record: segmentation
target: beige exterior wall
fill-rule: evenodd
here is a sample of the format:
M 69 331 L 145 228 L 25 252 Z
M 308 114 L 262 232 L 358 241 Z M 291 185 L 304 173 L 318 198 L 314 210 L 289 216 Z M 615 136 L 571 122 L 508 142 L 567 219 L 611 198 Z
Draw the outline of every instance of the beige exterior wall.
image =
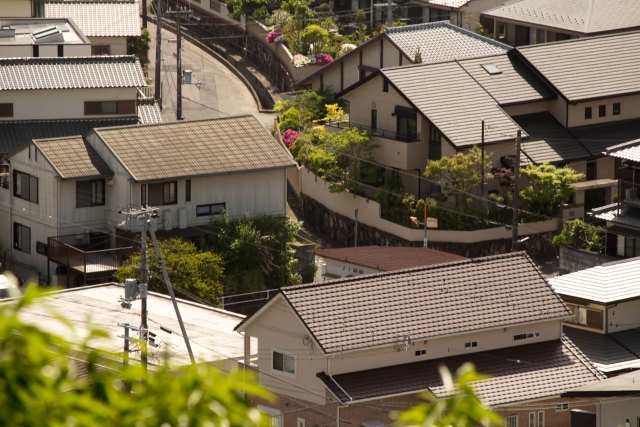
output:
M 389 39 L 384 38 L 383 47 L 383 68 L 386 68 L 401 65 L 399 61 L 400 61 L 400 56 L 401 54 L 397 47 L 388 40 Z
M 31 0 L 0 0 L 1 4 L 0 11 L 0 17 L 6 18 L 13 17 L 32 17 Z
M 588 302 L 580 301 L 582 302 L 576 302 L 570 297 L 561 296 L 565 303 L 569 305 L 577 305 L 581 309 L 589 309 L 598 310 L 603 313 L 603 329 L 599 329 L 588 327 L 586 325 L 586 313 L 579 314 L 580 319 L 579 320 L 583 321 L 584 325 L 577 323 L 569 322 L 565 322 L 566 327 L 573 327 L 575 328 L 603 334 L 606 333 L 606 327 L 608 323 L 607 314 L 607 309 L 605 305 L 596 303 Z
M 614 158 L 608 156 L 597 159 L 597 168 L 596 166 L 597 174 L 597 179 L 607 179 L 607 178 L 611 179 L 615 178 L 616 171 L 615 164 L 615 158 Z
M 457 25 L 474 32 L 478 30 L 479 18 L 480 14 L 483 12 L 503 4 L 505 0 L 471 0 L 464 6 L 460 8 L 460 10 L 462 17 L 462 21 Z M 485 30 L 492 31 L 491 27 Z
M 315 281 L 322 282 L 338 277 L 349 277 L 380 272 L 381 270 L 359 265 L 352 263 L 319 256 L 315 256 L 315 261 L 318 268 Z
M 612 122 L 614 121 L 634 119 L 640 118 L 640 95 L 630 95 L 632 96 L 616 97 L 581 103 L 574 105 L 569 104 L 569 127 L 573 127 Z M 613 103 L 620 103 L 620 115 L 613 115 Z M 585 119 L 585 107 L 591 107 L 592 111 L 592 119 Z M 599 117 L 599 106 L 605 106 L 607 114 L 603 117 Z
M 567 103 L 563 98 L 559 97 L 558 98 L 549 102 L 549 111 L 563 127 L 567 127 Z
M 640 316 L 637 315 L 640 313 L 640 299 L 630 301 L 622 302 L 612 307 L 608 307 L 606 311 L 606 323 L 607 333 L 611 333 L 640 327 Z
M 110 45 L 110 55 L 127 55 L 127 37 L 88 37 L 92 45 Z
M 359 80 L 359 72 L 358 68 L 359 64 L 359 58 L 358 54 L 354 54 L 349 57 L 344 59 L 342 67 L 343 73 L 342 88 L 340 85 L 340 65 L 336 66 L 338 73 L 338 85 L 335 87 L 334 92 L 338 92 L 358 82 Z
M 84 115 L 84 101 L 104 101 L 137 100 L 137 88 L 102 88 L 100 89 L 75 89 L 53 90 L 25 90 L 3 91 L 2 100 L 14 104 L 14 116 L 10 118 L 3 118 L 3 120 L 39 120 L 62 119 L 78 119 L 88 117 Z M 99 118 L 118 117 L 118 115 L 103 115 Z
M 634 396 L 614 396 L 616 397 L 599 398 L 597 406 L 597 427 L 621 427 L 636 426 L 640 416 L 640 397 Z M 630 424 L 625 423 L 630 419 Z
M 546 101 L 540 101 L 523 104 L 504 106 L 501 107 L 505 112 L 507 114 L 511 117 L 529 114 L 545 112 L 549 111 L 552 107 L 551 106 L 552 101 L 544 100 Z

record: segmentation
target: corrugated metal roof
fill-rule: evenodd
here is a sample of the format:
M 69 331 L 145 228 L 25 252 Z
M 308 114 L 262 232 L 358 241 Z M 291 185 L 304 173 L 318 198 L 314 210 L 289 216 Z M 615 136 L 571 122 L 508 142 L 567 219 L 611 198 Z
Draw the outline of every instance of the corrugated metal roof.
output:
M 521 143 L 522 154 L 531 160 L 531 162 L 538 165 L 546 162 L 551 163 L 564 163 L 577 160 L 591 158 L 591 154 L 582 146 L 580 142 L 549 113 L 545 112 L 512 117 L 529 135 L 529 138 Z
M 507 254 L 386 273 L 368 275 L 316 284 L 296 286 L 282 288 L 282 294 L 326 353 L 354 350 L 395 344 L 409 335 L 413 339 L 420 340 L 460 333 L 565 317 L 570 313 L 559 297 L 553 291 L 531 259 L 523 251 Z
M 561 340 L 549 341 L 457 356 L 334 375 L 330 376 L 324 373 L 317 374 L 327 387 L 341 402 L 367 400 L 414 393 L 427 390 L 439 397 L 449 396 L 451 392 L 443 383 L 438 368 L 444 365 L 453 373 L 466 362 L 473 362 L 477 371 L 489 376 L 487 380 L 474 383 L 474 389 L 485 404 L 491 407 L 555 396 L 571 388 L 578 387 L 586 383 L 606 379 L 565 335 Z
M 575 102 L 604 97 L 640 92 L 640 32 L 634 32 L 596 37 L 575 39 L 559 42 L 517 47 L 517 51 L 528 61 L 570 102 Z
M 141 35 L 139 13 L 139 3 L 135 1 L 59 1 L 57 2 L 45 2 L 42 6 L 44 10 L 44 17 L 51 18 L 59 17 L 72 19 L 88 37 L 136 37 Z
M 86 142 L 82 136 L 34 140 L 36 146 L 47 159 L 57 172 L 62 179 L 96 178 L 101 177 L 113 176 L 113 172 L 93 148 Z
M 127 87 L 142 87 L 147 85 L 139 61 L 133 56 L 94 56 L 92 57 L 54 57 L 18 58 L 0 59 L 0 91 L 5 90 L 65 89 Z
M 606 373 L 629 369 L 636 369 L 640 368 L 640 359 L 637 355 L 640 348 L 640 328 L 609 334 L 602 334 L 575 328 L 565 325 L 562 330 L 573 342 L 591 361 L 601 372 Z
M 612 303 L 618 301 L 635 298 L 640 298 L 640 262 L 640 257 L 626 260 L 618 261 L 551 278 L 548 281 L 555 290 L 559 294 L 601 303 Z
M 593 35 L 601 32 L 632 29 L 640 26 L 640 11 L 637 0 L 522 0 L 511 2 L 484 12 L 484 15 L 494 18 L 504 19 L 562 30 Z
M 433 63 L 492 55 L 506 52 L 512 49 L 512 47 L 488 38 L 451 24 L 447 21 L 428 23 L 388 28 L 384 31 L 389 39 L 395 43 L 408 57 L 413 59 L 417 51 L 421 51 L 422 63 Z
M 531 102 L 556 98 L 556 94 L 519 59 L 515 55 L 503 54 L 459 61 L 460 65 L 502 106 L 513 104 Z M 483 66 L 493 64 L 499 72 L 498 74 L 489 74 Z
M 206 120 L 177 122 L 158 124 L 93 129 L 96 133 L 125 166 L 136 181 L 146 181 L 169 178 L 215 175 L 249 171 L 291 167 L 295 165 L 291 154 L 264 129 L 255 117 L 247 115 Z
M 495 100 L 456 62 L 390 68 L 381 70 L 385 77 L 389 79 L 395 87 L 410 100 L 422 114 L 437 127 L 455 147 L 464 147 L 481 143 L 482 121 L 485 120 L 485 142 L 490 143 L 514 140 L 520 127 L 500 108 Z M 521 136 L 526 137 L 526 131 Z

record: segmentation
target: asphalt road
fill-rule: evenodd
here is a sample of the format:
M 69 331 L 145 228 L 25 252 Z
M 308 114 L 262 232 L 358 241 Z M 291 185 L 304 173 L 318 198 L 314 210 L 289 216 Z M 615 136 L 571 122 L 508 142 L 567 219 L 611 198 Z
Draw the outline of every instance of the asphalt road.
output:
M 259 113 L 258 106 L 250 91 L 238 77 L 224 65 L 183 38 L 182 43 L 182 70 L 191 70 L 191 83 L 185 83 L 183 78 L 182 93 L 182 116 L 184 120 L 195 120 L 249 114 L 256 116 L 266 129 L 271 129 L 274 115 L 266 113 Z M 177 91 L 177 50 L 176 35 L 163 29 L 162 36 L 162 63 L 161 67 L 162 93 L 162 114 L 165 122 L 176 121 Z M 148 28 L 152 35 L 151 48 L 149 54 L 150 61 L 148 78 L 154 79 L 155 75 L 156 26 L 149 21 Z

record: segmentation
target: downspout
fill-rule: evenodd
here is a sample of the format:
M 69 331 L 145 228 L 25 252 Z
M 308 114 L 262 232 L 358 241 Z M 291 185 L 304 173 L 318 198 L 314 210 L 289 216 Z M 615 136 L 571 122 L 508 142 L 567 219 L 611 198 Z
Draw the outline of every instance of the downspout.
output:
M 327 359 L 327 374 L 334 384 L 347 396 L 350 401 L 353 400 L 348 394 L 334 379 L 331 373 L 331 364 L 330 362 L 334 355 L 330 355 Z M 339 427 L 340 425 L 340 409 L 345 408 L 346 408 L 350 405 L 340 405 L 338 404 L 336 408 L 336 426 Z

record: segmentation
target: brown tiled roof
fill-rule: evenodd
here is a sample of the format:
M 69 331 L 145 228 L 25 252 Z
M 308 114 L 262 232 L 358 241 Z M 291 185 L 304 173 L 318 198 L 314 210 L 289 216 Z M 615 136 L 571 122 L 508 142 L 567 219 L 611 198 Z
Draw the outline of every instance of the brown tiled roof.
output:
M 255 117 L 249 115 L 205 120 L 177 122 L 158 124 L 93 129 L 129 172 L 135 181 L 147 181 L 170 178 L 203 176 L 292 167 L 295 163 L 285 147 L 278 143 L 261 125 Z
M 282 289 L 282 294 L 325 352 L 329 353 L 391 345 L 407 335 L 414 339 L 424 339 L 445 336 L 454 333 L 469 332 L 525 323 L 568 317 L 570 313 L 560 298 L 549 285 L 531 259 L 523 251 L 412 269 L 367 275 L 315 284 L 287 287 Z
M 381 398 L 394 395 L 407 394 L 429 390 L 439 397 L 448 395 L 439 374 L 439 366 L 445 365 L 454 373 L 464 362 L 472 362 L 480 374 L 490 375 L 490 379 L 475 383 L 474 388 L 485 404 L 492 407 L 529 400 L 554 396 L 578 386 L 605 378 L 567 337 L 561 339 L 489 351 L 399 365 L 335 375 L 331 377 L 323 372 L 317 375 L 337 398 L 343 403 Z
M 113 176 L 113 172 L 93 148 L 80 136 L 33 140 L 34 144 L 47 159 L 62 179 L 66 179 L 95 178 L 100 177 Z
M 584 101 L 597 98 L 640 93 L 640 54 L 640 31 L 596 37 L 575 39 L 559 42 L 517 47 L 516 50 L 551 83 L 564 98 L 571 102 Z
M 448 262 L 464 260 L 468 258 L 459 255 L 437 250 L 431 248 L 415 247 L 361 246 L 363 247 L 336 248 L 334 249 L 316 249 L 315 254 L 322 257 L 351 263 L 383 271 L 389 271 L 444 263 Z

